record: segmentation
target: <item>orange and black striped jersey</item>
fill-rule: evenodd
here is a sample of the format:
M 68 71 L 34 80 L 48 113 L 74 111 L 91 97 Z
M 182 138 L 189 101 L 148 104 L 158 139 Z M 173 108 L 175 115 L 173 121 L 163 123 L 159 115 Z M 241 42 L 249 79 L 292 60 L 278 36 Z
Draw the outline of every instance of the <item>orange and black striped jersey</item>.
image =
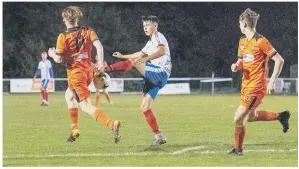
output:
M 67 69 L 69 69 L 91 67 L 91 55 L 93 44 L 94 41 L 99 39 L 98 38 L 95 32 L 95 31 L 89 28 L 81 27 L 74 27 L 64 32 L 59 34 L 57 41 L 56 48 L 56 52 L 57 54 L 62 56 L 63 60 L 66 64 Z
M 267 39 L 263 36 L 257 33 L 255 33 L 255 34 L 251 40 L 249 42 L 248 40 L 245 36 L 241 38 L 239 42 L 238 53 L 238 57 L 242 59 L 243 63 L 243 68 L 242 87 L 264 87 L 267 85 L 268 63 L 269 59 L 277 53 L 276 51 Z

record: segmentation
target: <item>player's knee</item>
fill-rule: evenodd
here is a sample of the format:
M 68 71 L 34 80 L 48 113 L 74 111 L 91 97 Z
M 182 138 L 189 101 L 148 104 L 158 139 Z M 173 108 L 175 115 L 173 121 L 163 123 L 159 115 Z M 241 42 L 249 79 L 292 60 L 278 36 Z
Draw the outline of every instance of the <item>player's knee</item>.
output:
M 243 116 L 235 116 L 234 118 L 234 122 L 236 126 L 243 125 L 244 121 L 245 120 L 241 117 Z
M 144 102 L 146 103 L 141 104 L 141 111 L 144 112 L 150 109 L 151 108 L 149 103 L 148 102 Z
M 66 90 L 65 95 L 65 99 L 68 100 L 72 100 L 73 96 L 73 93 L 68 90 Z
M 136 59 L 128 59 L 132 65 L 133 66 L 134 66 L 136 61 L 138 60 Z
M 256 121 L 257 117 L 255 114 L 256 113 L 251 113 L 251 115 L 250 113 L 247 121 L 250 122 Z

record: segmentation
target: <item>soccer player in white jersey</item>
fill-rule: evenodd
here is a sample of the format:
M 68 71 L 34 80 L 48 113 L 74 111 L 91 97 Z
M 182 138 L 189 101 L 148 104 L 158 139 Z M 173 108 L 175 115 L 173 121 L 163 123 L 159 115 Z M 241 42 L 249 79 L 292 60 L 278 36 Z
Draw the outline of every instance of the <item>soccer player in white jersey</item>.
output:
M 50 80 L 53 80 L 53 70 L 51 62 L 47 59 L 47 52 L 42 52 L 41 55 L 42 61 L 40 61 L 37 69 L 35 73 L 34 79 L 35 81 L 36 77 L 40 75 L 41 77 L 42 83 L 41 87 L 41 91 L 42 101 L 41 106 L 48 106 L 48 96 L 47 87 Z
M 143 91 L 143 95 L 141 105 L 141 109 L 144 115 L 149 126 L 155 135 L 153 145 L 160 145 L 166 143 L 166 138 L 162 134 L 158 125 L 155 117 L 151 109 L 152 104 L 157 95 L 159 90 L 164 87 L 167 82 L 169 76 L 171 72 L 171 60 L 169 47 L 168 43 L 166 39 L 162 33 L 158 32 L 158 18 L 155 16 L 150 16 L 146 17 L 142 17 L 143 27 L 145 33 L 150 39 L 142 50 L 132 54 L 124 55 L 118 52 L 114 52 L 113 55 L 115 57 L 128 60 L 123 61 L 110 65 L 105 68 L 106 71 L 126 71 L 130 70 L 133 66 L 141 73 L 145 81 Z

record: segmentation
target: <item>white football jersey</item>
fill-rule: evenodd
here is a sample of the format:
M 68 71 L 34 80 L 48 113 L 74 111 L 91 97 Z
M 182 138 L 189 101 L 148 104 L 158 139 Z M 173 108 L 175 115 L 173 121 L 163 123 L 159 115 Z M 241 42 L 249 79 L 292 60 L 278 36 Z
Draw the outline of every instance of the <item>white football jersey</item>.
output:
M 157 65 L 164 69 L 168 75 L 169 77 L 170 75 L 172 66 L 171 62 L 171 58 L 170 53 L 169 46 L 167 41 L 163 34 L 159 32 L 157 32 L 157 33 L 153 38 L 148 41 L 146 45 L 142 50 L 142 52 L 148 55 L 150 55 L 154 53 L 158 50 L 158 46 L 164 46 L 165 53 L 166 54 L 156 59 L 151 60 L 151 62 L 152 64 Z
M 50 79 L 50 69 L 52 66 L 51 62 L 47 59 L 46 59 L 45 63 L 44 61 L 40 61 L 38 66 L 38 70 L 39 68 L 41 72 L 41 77 L 42 81 L 44 79 Z

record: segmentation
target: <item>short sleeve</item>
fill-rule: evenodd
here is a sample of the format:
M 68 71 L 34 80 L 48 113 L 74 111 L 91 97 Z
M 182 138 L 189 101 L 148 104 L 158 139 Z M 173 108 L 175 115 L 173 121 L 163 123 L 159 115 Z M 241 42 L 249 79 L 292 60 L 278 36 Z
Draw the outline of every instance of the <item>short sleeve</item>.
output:
M 242 58 L 243 57 L 243 53 L 242 52 L 241 47 L 243 44 L 242 43 L 242 39 L 240 39 L 238 49 L 238 53 L 237 54 L 238 58 Z
M 38 67 L 38 69 L 41 69 L 41 62 L 39 62 Z
M 99 39 L 95 31 L 93 30 L 91 30 L 90 34 L 90 38 L 91 42 L 94 42 L 95 40 L 99 40 Z
M 270 58 L 274 56 L 276 53 L 277 55 L 277 52 L 271 44 L 266 38 L 263 38 L 260 44 L 260 47 L 265 55 L 267 55 L 268 58 Z
M 48 60 L 48 67 L 51 68 L 52 66 L 51 62 Z
M 159 34 L 158 33 L 155 37 L 154 42 L 156 47 L 161 46 L 165 46 L 167 42 L 165 37 L 163 35 Z
M 149 42 L 147 42 L 147 44 L 143 47 L 141 51 L 145 54 L 148 54 L 149 53 L 148 48 L 149 50 Z
M 57 39 L 56 48 L 56 53 L 59 54 L 63 54 L 65 51 L 65 38 L 63 34 L 62 33 L 60 34 L 59 35 Z

